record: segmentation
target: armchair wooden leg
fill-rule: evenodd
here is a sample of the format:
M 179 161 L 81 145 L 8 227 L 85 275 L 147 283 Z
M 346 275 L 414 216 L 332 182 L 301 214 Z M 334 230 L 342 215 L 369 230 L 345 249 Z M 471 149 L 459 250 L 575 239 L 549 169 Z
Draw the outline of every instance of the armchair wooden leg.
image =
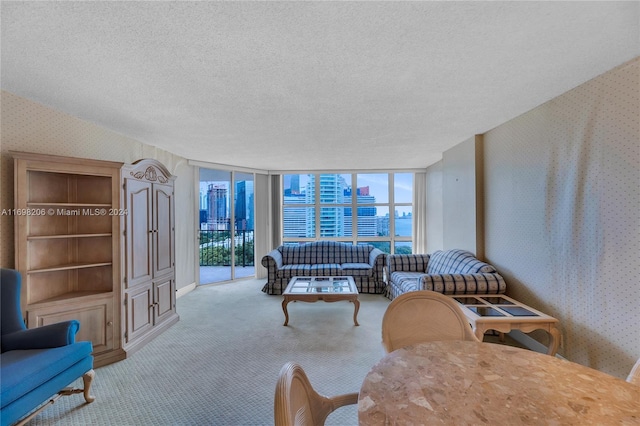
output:
M 16 423 L 14 426 L 23 426 L 38 414 L 50 405 L 54 404 L 61 396 L 67 396 L 83 392 L 85 401 L 88 403 L 94 402 L 95 397 L 90 395 L 90 388 L 95 375 L 93 368 L 83 375 L 84 389 L 80 389 L 69 387 L 63 389 L 55 395 L 47 402 L 41 406 L 35 411 L 25 418 Z
M 95 398 L 94 396 L 90 395 L 90 388 L 93 380 L 95 376 L 95 371 L 92 369 L 83 375 L 83 379 L 84 387 L 83 392 L 85 401 L 88 403 L 94 402 Z

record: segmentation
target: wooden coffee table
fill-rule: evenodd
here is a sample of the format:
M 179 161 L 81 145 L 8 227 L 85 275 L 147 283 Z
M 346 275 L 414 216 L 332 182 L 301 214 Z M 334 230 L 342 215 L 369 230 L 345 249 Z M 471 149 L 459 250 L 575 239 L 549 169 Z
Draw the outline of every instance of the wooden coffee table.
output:
M 558 320 L 504 295 L 493 295 L 448 295 L 460 304 L 465 315 L 470 322 L 476 336 L 482 341 L 484 335 L 487 330 L 495 330 L 502 333 L 507 333 L 515 329 L 527 333 L 541 328 L 550 334 L 550 342 L 547 353 L 554 356 L 560 344 L 561 334 L 558 328 Z
M 300 301 L 312 303 L 321 300 L 327 302 L 334 302 L 346 300 L 354 303 L 354 313 L 353 318 L 355 326 L 359 326 L 357 319 L 360 304 L 358 298 L 358 291 L 352 276 L 337 276 L 335 277 L 293 277 L 287 286 L 283 294 L 284 299 L 282 305 L 285 316 L 284 326 L 288 326 L 289 317 L 287 309 L 287 304 L 291 301 Z

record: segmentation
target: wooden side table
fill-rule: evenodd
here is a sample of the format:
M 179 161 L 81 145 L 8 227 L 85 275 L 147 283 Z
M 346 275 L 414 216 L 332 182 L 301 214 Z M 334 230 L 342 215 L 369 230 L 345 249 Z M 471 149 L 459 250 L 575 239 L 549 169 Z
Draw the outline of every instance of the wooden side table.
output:
M 495 330 L 502 333 L 507 333 L 515 329 L 527 333 L 539 329 L 545 330 L 550 336 L 550 342 L 547 353 L 552 356 L 556 354 L 561 340 L 561 334 L 558 326 L 559 320 L 534 309 L 507 296 L 495 295 L 448 295 L 459 303 L 465 315 L 470 322 L 476 336 L 481 340 L 487 330 Z

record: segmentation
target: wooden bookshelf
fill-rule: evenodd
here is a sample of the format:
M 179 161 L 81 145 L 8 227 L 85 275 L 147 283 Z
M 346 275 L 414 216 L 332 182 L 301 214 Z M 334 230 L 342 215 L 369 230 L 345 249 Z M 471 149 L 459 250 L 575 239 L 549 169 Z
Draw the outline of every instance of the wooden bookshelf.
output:
M 16 152 L 11 152 L 14 159 L 15 211 L 15 241 L 16 267 L 21 273 L 23 281 L 21 298 L 22 308 L 29 328 L 71 319 L 79 320 L 81 325 L 76 340 L 92 340 L 96 367 L 125 358 L 121 347 L 120 314 L 120 222 L 120 170 L 122 163 Z

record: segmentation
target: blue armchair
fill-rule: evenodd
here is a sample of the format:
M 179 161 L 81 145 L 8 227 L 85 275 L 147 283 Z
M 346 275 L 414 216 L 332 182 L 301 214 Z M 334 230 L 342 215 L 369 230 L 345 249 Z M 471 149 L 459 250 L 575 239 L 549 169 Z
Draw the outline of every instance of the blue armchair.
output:
M 31 329 L 27 329 L 22 318 L 20 307 L 21 276 L 18 271 L 1 268 L 0 273 L 0 303 L 1 307 L 0 340 L 0 422 L 2 426 L 11 425 L 17 422 L 24 423 L 63 395 L 83 393 L 87 403 L 93 402 L 95 398 L 88 393 L 94 376 L 93 366 L 92 343 L 87 341 L 75 342 L 75 337 L 80 325 L 78 321 L 72 320 Z M 84 389 L 74 389 L 64 388 L 81 376 L 83 377 Z

